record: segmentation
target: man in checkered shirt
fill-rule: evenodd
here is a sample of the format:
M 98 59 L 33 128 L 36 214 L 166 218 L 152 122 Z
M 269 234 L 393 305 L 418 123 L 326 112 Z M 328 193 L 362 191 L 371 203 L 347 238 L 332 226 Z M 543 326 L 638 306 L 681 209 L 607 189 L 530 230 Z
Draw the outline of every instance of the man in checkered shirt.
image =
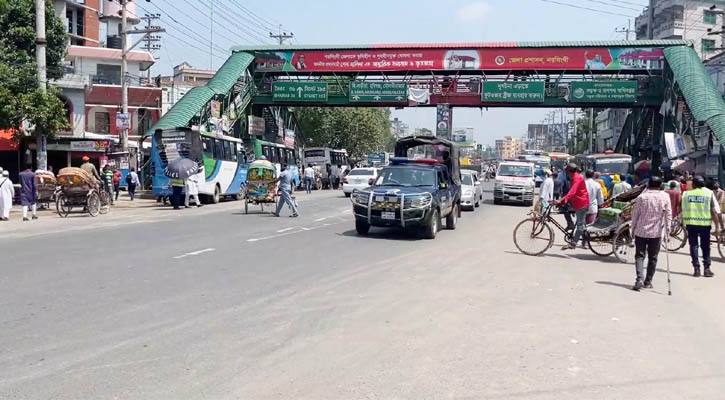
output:
M 663 235 L 669 235 L 672 218 L 671 205 L 669 195 L 661 190 L 662 186 L 662 179 L 658 176 L 652 176 L 649 181 L 648 189 L 637 198 L 632 217 L 632 229 L 635 239 L 636 254 L 635 258 L 636 272 L 636 282 L 632 289 L 638 291 L 642 288 L 652 288 L 652 279 L 656 269 L 657 259 Z M 648 257 L 647 274 L 643 276 L 645 253 Z

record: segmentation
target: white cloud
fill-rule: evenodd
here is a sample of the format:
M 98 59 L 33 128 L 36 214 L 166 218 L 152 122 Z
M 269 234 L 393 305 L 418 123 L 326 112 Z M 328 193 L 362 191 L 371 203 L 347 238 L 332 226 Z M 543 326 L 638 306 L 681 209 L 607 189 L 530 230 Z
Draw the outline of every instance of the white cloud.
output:
M 476 21 L 482 19 L 489 12 L 491 8 L 489 4 L 485 2 L 477 2 L 475 3 L 471 3 L 459 9 L 458 14 L 458 18 L 462 21 L 467 22 Z

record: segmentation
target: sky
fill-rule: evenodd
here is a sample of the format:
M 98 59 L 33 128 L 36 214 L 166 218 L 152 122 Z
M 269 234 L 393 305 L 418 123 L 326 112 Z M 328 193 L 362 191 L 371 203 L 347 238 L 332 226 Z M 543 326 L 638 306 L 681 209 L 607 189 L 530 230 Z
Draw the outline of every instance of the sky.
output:
M 295 33 L 291 44 L 447 43 L 514 41 L 625 40 L 625 34 L 616 32 L 628 26 L 629 19 L 634 29 L 634 18 L 646 4 L 647 0 L 375 0 L 358 1 L 338 0 L 217 0 L 207 0 L 152 0 L 148 2 L 138 0 L 137 13 L 151 12 L 162 14 L 159 24 L 168 31 L 160 34 L 162 48 L 154 53 L 159 58 L 152 70 L 152 75 L 169 75 L 173 66 L 185 61 L 198 68 L 218 68 L 229 54 L 229 48 L 235 45 L 272 44 L 267 34 L 271 28 L 283 24 L 283 31 Z M 527 123 L 541 123 L 549 109 L 494 109 L 456 108 L 453 112 L 453 127 L 474 127 L 474 140 L 484 144 L 493 144 L 496 139 L 506 136 L 520 137 L 526 133 Z M 435 128 L 435 107 L 393 110 L 393 115 L 408 123 L 412 129 L 416 127 Z M 211 58 L 209 52 L 213 11 L 214 38 Z

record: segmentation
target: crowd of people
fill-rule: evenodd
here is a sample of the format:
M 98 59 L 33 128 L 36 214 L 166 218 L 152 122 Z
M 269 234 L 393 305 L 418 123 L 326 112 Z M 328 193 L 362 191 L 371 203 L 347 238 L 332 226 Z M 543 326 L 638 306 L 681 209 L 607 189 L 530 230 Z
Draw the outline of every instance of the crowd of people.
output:
M 688 173 L 678 176 L 668 173 L 664 178 L 654 174 L 645 181 L 646 189 L 636 198 L 632 214 L 631 231 L 634 238 L 636 280 L 632 289 L 638 291 L 644 288 L 651 288 L 662 240 L 668 241 L 673 219 L 679 218 L 687 234 L 694 277 L 714 277 L 710 252 L 710 236 L 713 232 L 717 237 L 722 231 L 721 211 L 725 196 L 725 192 L 715 180 L 692 175 Z M 567 222 L 567 228 L 573 230 L 572 239 L 561 250 L 573 250 L 582 239 L 586 226 L 595 222 L 599 210 L 607 199 L 614 199 L 633 188 L 628 178 L 617 174 L 606 180 L 593 170 L 581 171 L 576 164 L 569 164 L 564 171 L 547 172 L 539 194 L 541 200 L 560 208 Z M 644 263 L 647 258 L 647 268 L 645 274 Z M 700 250 L 702 258 L 700 263 Z

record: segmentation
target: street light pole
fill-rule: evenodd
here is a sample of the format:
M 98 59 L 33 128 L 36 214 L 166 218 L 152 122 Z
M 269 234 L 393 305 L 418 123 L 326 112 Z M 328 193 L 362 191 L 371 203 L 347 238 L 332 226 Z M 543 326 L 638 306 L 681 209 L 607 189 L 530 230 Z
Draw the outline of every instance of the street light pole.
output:
M 121 24 L 121 42 L 122 47 L 121 54 L 121 74 L 122 96 L 122 113 L 126 115 L 128 114 L 128 84 L 126 75 L 127 73 L 127 56 L 128 52 L 127 45 L 127 4 L 129 0 L 120 0 L 122 5 Z M 124 127 L 121 133 L 121 143 L 122 151 L 127 152 L 129 151 L 128 144 L 128 129 Z
M 46 44 L 45 19 L 45 0 L 35 0 L 36 18 L 36 52 L 37 74 L 40 90 L 45 93 L 47 89 Z M 36 154 L 37 169 L 46 170 L 47 166 L 46 134 L 43 132 L 36 136 L 37 143 Z
M 589 154 L 593 154 L 593 128 L 594 122 L 593 120 L 594 116 L 593 112 L 593 108 L 590 108 L 589 119 L 589 143 L 588 148 Z

